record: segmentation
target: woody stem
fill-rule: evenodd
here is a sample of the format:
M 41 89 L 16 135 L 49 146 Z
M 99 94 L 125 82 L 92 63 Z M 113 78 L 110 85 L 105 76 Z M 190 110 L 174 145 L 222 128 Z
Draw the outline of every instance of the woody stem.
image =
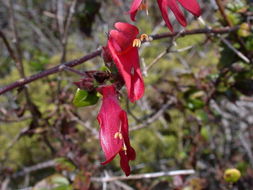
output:
M 54 67 L 36 74 L 18 80 L 12 83 L 1 88 L 0 89 L 0 95 L 12 90 L 15 88 L 19 88 L 34 81 L 56 73 L 60 72 L 61 70 L 62 65 L 64 65 L 68 67 L 73 67 L 81 64 L 96 57 L 101 55 L 102 50 L 100 49 L 78 59 L 68 62 L 64 63 L 64 64 L 60 64 Z M 149 36 L 154 40 L 156 40 L 175 36 L 179 35 L 180 36 L 190 35 L 197 34 L 221 34 L 230 33 L 236 31 L 240 27 L 236 26 L 234 27 L 227 27 L 216 29 L 210 29 L 206 28 L 202 29 L 197 29 L 185 31 L 180 33 L 176 32 L 172 33 L 166 33 Z

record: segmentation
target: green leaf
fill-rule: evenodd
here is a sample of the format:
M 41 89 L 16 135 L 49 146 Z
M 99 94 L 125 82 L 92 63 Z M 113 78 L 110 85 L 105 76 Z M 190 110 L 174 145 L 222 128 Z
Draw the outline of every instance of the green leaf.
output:
M 194 110 L 203 108 L 205 104 L 202 100 L 198 99 L 189 99 L 187 103 L 187 107 L 191 110 L 194 111 Z
M 61 176 L 54 176 L 53 180 L 52 178 L 52 183 L 55 184 L 63 186 L 68 185 L 69 185 L 69 182 L 65 177 Z
M 52 175 L 47 177 L 43 179 L 37 183 L 36 184 L 33 188 L 33 190 L 71 190 L 73 189 L 70 184 L 69 180 L 60 174 L 54 174 Z
M 200 91 L 194 87 L 191 88 L 187 91 L 184 93 L 184 98 L 186 102 L 186 107 L 191 110 L 193 111 L 199 109 L 203 108 L 205 104 L 203 100 L 202 101 L 204 94 L 204 92 L 202 91 Z
M 75 170 L 76 169 L 75 165 L 65 158 L 62 157 L 60 158 L 55 159 L 55 162 L 59 165 L 60 169 L 65 170 L 70 172 Z
M 210 139 L 209 138 L 209 135 L 210 133 L 208 129 L 206 128 L 208 127 L 202 127 L 200 133 L 202 137 L 206 140 Z
M 62 185 L 57 187 L 56 187 L 51 190 L 72 190 L 73 188 L 69 185 Z
M 221 56 L 218 64 L 218 68 L 220 69 L 226 67 L 230 67 L 231 65 L 239 60 L 238 56 L 229 48 L 223 44 L 220 46 L 223 48 L 221 52 Z M 233 44 L 233 45 L 236 49 L 235 44 Z
M 73 104 L 77 107 L 81 107 L 88 106 L 96 104 L 99 98 L 98 94 L 96 93 L 98 92 L 88 92 L 84 90 L 82 90 L 78 88 L 75 95 L 73 100 Z
M 208 122 L 208 116 L 206 112 L 202 110 L 200 110 L 196 112 L 196 115 L 197 119 L 203 122 Z
M 251 37 L 247 38 L 246 42 L 246 46 L 247 50 L 252 51 L 253 51 L 253 36 L 249 36 Z

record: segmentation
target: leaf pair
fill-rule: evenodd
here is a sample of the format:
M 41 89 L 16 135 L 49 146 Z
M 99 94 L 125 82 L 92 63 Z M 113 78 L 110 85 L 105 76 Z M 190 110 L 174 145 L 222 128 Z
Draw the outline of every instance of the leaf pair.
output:
M 83 90 L 78 88 L 76 92 L 73 100 L 73 104 L 77 107 L 83 107 L 93 105 L 97 103 L 99 99 L 99 96 L 97 92 L 89 92 L 85 90 Z

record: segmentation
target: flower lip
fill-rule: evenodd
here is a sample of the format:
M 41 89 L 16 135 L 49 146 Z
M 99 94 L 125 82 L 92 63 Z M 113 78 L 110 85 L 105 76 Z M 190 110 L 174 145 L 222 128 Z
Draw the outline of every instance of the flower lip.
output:
M 177 0 L 169 0 L 169 1 L 167 0 L 167 5 L 171 11 L 172 11 L 175 16 L 177 20 L 181 25 L 185 27 L 187 24 L 187 22 L 183 13 L 179 7 Z
M 175 16 L 177 20 L 181 25 L 185 27 L 187 24 L 185 16 L 179 6 L 180 3 L 181 7 L 185 9 L 192 14 L 197 17 L 201 15 L 201 10 L 197 0 L 157 0 L 158 5 L 160 9 L 162 16 L 168 28 L 173 32 L 173 28 L 170 22 L 168 11 L 168 8 L 172 11 Z M 136 13 L 137 15 L 138 10 L 146 9 L 147 11 L 147 0 L 133 0 L 129 11 L 130 17 L 132 21 L 135 21 Z
M 132 46 L 132 42 L 136 37 L 139 33 L 139 32 L 138 28 L 132 25 L 127 23 L 118 22 L 114 24 L 115 30 L 111 30 L 109 35 L 109 39 L 112 43 L 116 51 L 119 52 L 123 53 L 129 50 Z
M 201 14 L 201 9 L 197 1 L 198 0 L 177 0 L 182 6 L 183 7 L 192 14 L 197 17 L 199 17 Z
M 132 21 L 135 21 L 135 17 L 138 10 L 141 5 L 141 4 L 143 0 L 133 0 L 133 1 L 130 8 L 129 13 Z
M 129 138 L 128 133 L 128 124 L 127 115 L 125 111 L 120 107 L 118 99 L 118 95 L 114 86 L 110 85 L 108 86 L 101 86 L 98 90 L 103 96 L 101 108 L 97 118 L 100 125 L 99 137 L 102 148 L 106 158 L 105 162 L 100 163 L 104 165 L 115 159 L 114 158 L 118 153 L 120 156 L 120 163 L 121 167 L 127 176 L 130 174 L 130 170 L 129 161 L 135 159 L 135 150 L 131 147 Z

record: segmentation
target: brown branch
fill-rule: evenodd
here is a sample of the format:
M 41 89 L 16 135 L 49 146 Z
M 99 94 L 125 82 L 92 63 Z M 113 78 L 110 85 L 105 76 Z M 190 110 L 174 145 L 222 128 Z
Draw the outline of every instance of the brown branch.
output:
M 173 37 L 178 35 L 181 37 L 188 35 L 203 34 L 224 34 L 233 32 L 239 29 L 237 28 L 239 27 L 223 27 L 225 28 L 211 29 L 206 28 L 202 29 L 187 30 L 183 32 L 166 33 L 160 34 L 159 34 L 151 36 L 153 40 L 156 40 L 164 38 Z
M 127 176 L 110 176 L 99 178 L 97 177 L 93 177 L 92 176 L 91 181 L 96 182 L 107 182 L 127 180 L 134 180 L 141 179 L 154 178 L 166 176 L 186 175 L 190 175 L 195 174 L 195 171 L 193 169 L 189 169 L 187 170 L 179 170 L 169 171 L 165 171 L 150 173 L 138 174 Z M 58 164 L 57 163 L 55 160 L 50 160 L 31 166 L 27 167 L 22 170 L 15 173 L 11 176 L 11 178 L 15 178 L 23 176 L 32 172 L 47 168 L 54 167 Z
M 15 88 L 20 87 L 21 87 L 36 80 L 47 76 L 58 72 L 63 68 L 63 65 L 70 67 L 73 67 L 80 64 L 85 62 L 98 56 L 101 54 L 101 50 L 97 50 L 79 59 L 74 60 L 63 64 L 61 64 L 49 69 L 36 74 L 25 78 L 20 79 L 17 81 L 0 89 L 0 94 L 2 94 Z
M 147 119 L 148 120 L 142 121 L 142 123 L 138 125 L 137 125 L 134 127 L 130 128 L 130 131 L 138 130 L 149 126 L 152 123 L 160 118 L 165 111 L 169 109 L 169 107 L 170 107 L 174 104 L 176 100 L 171 98 L 157 111 L 155 111 L 156 113 L 152 116 Z
M 233 25 L 231 21 L 231 19 L 230 21 L 225 12 L 225 10 L 224 6 L 221 0 L 215 0 L 221 14 L 224 19 L 228 25 L 228 26 L 232 27 Z
M 40 163 L 37 164 L 29 167 L 26 167 L 22 170 L 13 174 L 11 177 L 14 178 L 20 177 L 35 171 L 47 168 L 54 167 L 56 164 L 55 160 L 51 160 L 47 161 Z
M 13 40 L 14 46 L 16 50 L 16 58 L 18 58 L 13 60 L 17 63 L 16 64 L 17 68 L 21 77 L 24 78 L 25 76 L 24 68 L 22 60 L 22 52 L 20 46 L 20 39 L 18 34 L 18 30 L 16 24 L 17 23 L 16 20 L 14 11 L 13 4 L 12 0 L 9 0 L 9 9 L 10 19 L 13 35 Z
M 4 33 L 0 30 L 0 36 L 2 39 L 6 47 L 8 52 L 9 52 L 11 58 L 16 62 L 17 62 L 17 59 L 13 50 L 9 42 L 8 41 L 8 40 Z
M 15 88 L 20 87 L 21 87 L 36 80 L 61 71 L 62 65 L 68 66 L 69 67 L 73 67 L 77 65 L 81 64 L 96 57 L 100 55 L 102 51 L 101 50 L 97 50 L 79 59 L 74 60 L 63 64 L 60 64 L 50 69 L 41 72 L 36 74 L 19 80 L 4 87 L 0 88 L 0 95 Z M 225 27 L 223 28 L 214 29 L 210 29 L 206 28 L 202 29 L 187 30 L 183 32 L 178 32 L 170 33 L 166 33 L 154 35 L 151 36 L 152 39 L 155 40 L 172 37 L 177 35 L 181 36 L 199 34 L 224 34 L 232 32 L 237 30 L 239 28 L 237 27 Z
M 229 27 L 233 27 L 233 23 L 232 22 L 227 15 L 225 11 L 225 8 L 223 3 L 222 0 L 215 0 L 221 14 L 226 23 Z M 243 51 L 244 51 L 247 56 L 246 59 L 249 57 L 249 54 L 245 45 L 244 41 L 235 33 L 235 36 L 241 46 Z M 252 62 L 249 60 L 247 61 L 245 62 Z
M 68 41 L 68 33 L 70 26 L 72 17 L 75 11 L 76 3 L 77 5 L 77 0 L 73 0 L 71 3 L 68 13 L 66 17 L 66 22 L 64 27 L 64 31 L 62 36 L 62 40 L 61 41 L 63 50 L 61 59 L 61 63 L 65 62 L 66 58 L 66 49 Z

